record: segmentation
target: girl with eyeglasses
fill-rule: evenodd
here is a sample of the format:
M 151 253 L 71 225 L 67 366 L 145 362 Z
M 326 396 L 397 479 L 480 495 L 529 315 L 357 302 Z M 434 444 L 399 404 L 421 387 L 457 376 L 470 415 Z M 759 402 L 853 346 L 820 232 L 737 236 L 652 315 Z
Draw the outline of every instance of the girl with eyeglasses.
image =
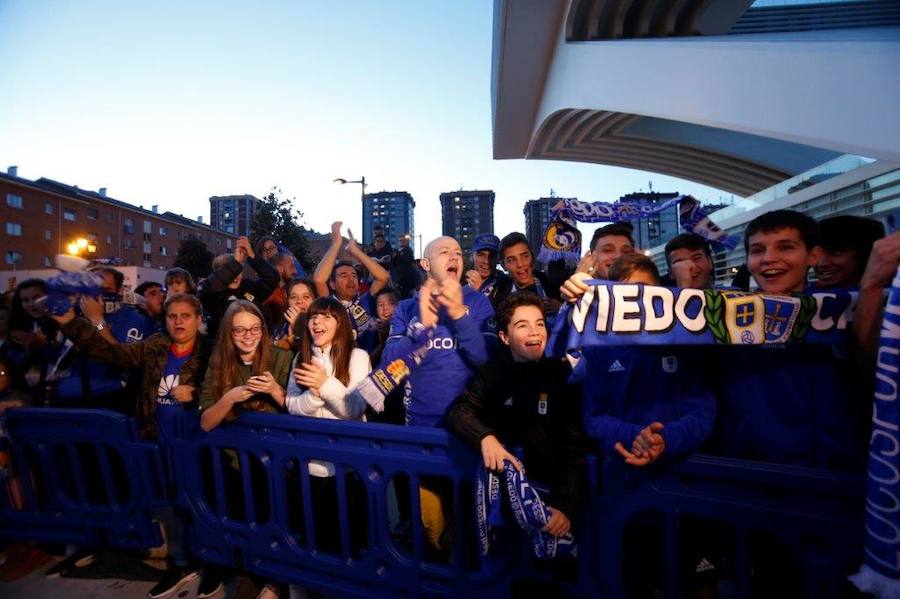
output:
M 285 393 L 284 388 L 289 374 L 292 354 L 272 345 L 260 308 L 247 300 L 235 300 L 229 305 L 221 321 L 200 396 L 201 415 L 200 424 L 204 431 L 211 431 L 224 421 L 229 422 L 236 419 L 236 409 L 264 412 L 279 412 L 284 410 Z M 247 514 L 240 461 L 235 450 L 224 449 L 228 459 L 222 467 L 228 503 L 229 518 L 243 520 Z M 256 522 L 266 522 L 269 518 L 269 499 L 265 474 L 257 460 L 249 460 L 249 471 L 255 511 L 253 518 Z M 278 584 L 253 577 L 255 583 L 262 589 L 257 597 L 266 598 L 278 597 L 282 594 Z M 222 568 L 208 567 L 209 577 L 217 582 L 226 574 Z M 206 482 L 208 497 L 214 497 L 210 484 Z M 209 589 L 218 588 L 210 583 Z
M 275 346 L 271 343 L 260 308 L 247 300 L 235 300 L 227 309 L 221 323 L 200 396 L 201 416 L 200 425 L 206 431 L 211 431 L 223 421 L 235 420 L 235 409 L 269 412 L 282 412 L 285 400 L 285 386 L 290 371 L 291 353 Z

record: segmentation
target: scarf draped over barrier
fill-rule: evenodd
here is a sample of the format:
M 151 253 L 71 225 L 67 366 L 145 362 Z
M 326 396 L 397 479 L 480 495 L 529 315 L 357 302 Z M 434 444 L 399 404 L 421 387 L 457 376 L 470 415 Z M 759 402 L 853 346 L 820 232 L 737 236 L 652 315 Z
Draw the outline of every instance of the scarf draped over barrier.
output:
M 876 374 L 867 484 L 865 562 L 859 573 L 850 578 L 861 591 L 870 593 L 881 599 L 900 597 L 900 433 L 897 428 L 900 415 L 897 404 L 900 375 L 900 268 L 893 281 L 883 320 L 876 364 Z
M 543 237 L 542 247 L 539 254 L 539 260 L 546 262 L 558 259 L 563 259 L 576 261 L 580 258 L 581 248 L 581 235 L 576 226 L 576 222 L 592 223 L 630 221 L 658 214 L 677 205 L 681 231 L 696 233 L 708 240 L 716 250 L 730 250 L 737 246 L 738 238 L 728 235 L 712 221 L 696 199 L 688 195 L 680 195 L 663 202 L 658 202 L 646 200 L 609 203 L 605 202 L 585 202 L 570 198 L 562 199 L 554 206 L 551 221 Z

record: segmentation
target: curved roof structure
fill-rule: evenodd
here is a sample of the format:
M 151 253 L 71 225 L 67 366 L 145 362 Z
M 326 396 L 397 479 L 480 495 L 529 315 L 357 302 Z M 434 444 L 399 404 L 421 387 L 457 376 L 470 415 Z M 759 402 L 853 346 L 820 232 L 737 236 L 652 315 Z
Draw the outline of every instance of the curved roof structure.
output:
M 748 0 L 495 0 L 492 94 L 495 158 L 528 158 L 591 162 L 659 172 L 705 184 L 746 197 L 847 152 L 900 163 L 900 120 L 895 109 L 900 103 L 900 28 L 896 23 L 900 14 L 880 0 L 862 0 L 847 19 L 858 27 L 810 30 L 818 13 L 802 7 L 804 20 L 791 20 L 782 8 L 750 15 Z M 757 30 L 765 25 L 765 15 L 773 15 L 773 33 L 728 34 L 750 22 Z M 834 26 L 835 4 L 823 5 L 821 21 Z M 860 7 L 867 8 L 868 21 L 859 21 Z M 795 21 L 800 31 L 789 31 Z

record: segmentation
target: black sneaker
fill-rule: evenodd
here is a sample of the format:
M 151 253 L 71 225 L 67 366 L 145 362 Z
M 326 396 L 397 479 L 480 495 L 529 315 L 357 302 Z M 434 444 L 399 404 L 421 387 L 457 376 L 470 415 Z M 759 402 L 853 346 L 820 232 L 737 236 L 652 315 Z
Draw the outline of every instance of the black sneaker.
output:
M 160 582 L 153 587 L 148 593 L 148 599 L 166 599 L 174 596 L 185 589 L 189 585 L 194 582 L 201 576 L 198 570 L 179 568 L 175 568 L 168 571 Z
M 212 571 L 206 567 L 203 572 L 202 579 L 198 588 L 197 595 L 197 599 L 206 599 L 215 596 L 224 589 L 223 576 L 217 571 Z
M 45 572 L 45 577 L 52 578 L 60 577 L 64 573 L 75 568 L 85 567 L 89 565 L 94 561 L 95 555 L 92 551 L 84 550 L 80 550 L 56 564 Z

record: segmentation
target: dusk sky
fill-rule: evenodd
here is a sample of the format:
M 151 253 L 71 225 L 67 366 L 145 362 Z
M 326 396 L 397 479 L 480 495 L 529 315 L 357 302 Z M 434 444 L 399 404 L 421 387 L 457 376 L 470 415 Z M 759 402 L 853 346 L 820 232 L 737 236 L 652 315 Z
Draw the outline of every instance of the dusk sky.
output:
M 370 191 L 407 190 L 416 200 L 416 230 L 427 240 L 440 234 L 439 193 L 460 189 L 494 189 L 496 234 L 524 228 L 523 202 L 555 191 L 559 196 L 611 201 L 625 193 L 649 189 L 690 193 L 706 203 L 732 197 L 723 192 L 670 177 L 614 167 L 561 162 L 492 159 L 490 84 L 493 3 L 487 0 L 358 2 L 161 2 L 0 0 L 0 168 L 18 164 L 20 177 L 35 179 L 43 176 L 87 189 L 107 187 L 109 196 L 148 208 L 152 205 L 188 216 L 209 218 L 208 196 L 249 193 L 261 197 L 276 185 L 305 212 L 305 225 L 325 233 L 333 220 L 341 219 L 360 231 L 359 185 L 339 186 L 332 179 L 366 177 Z

